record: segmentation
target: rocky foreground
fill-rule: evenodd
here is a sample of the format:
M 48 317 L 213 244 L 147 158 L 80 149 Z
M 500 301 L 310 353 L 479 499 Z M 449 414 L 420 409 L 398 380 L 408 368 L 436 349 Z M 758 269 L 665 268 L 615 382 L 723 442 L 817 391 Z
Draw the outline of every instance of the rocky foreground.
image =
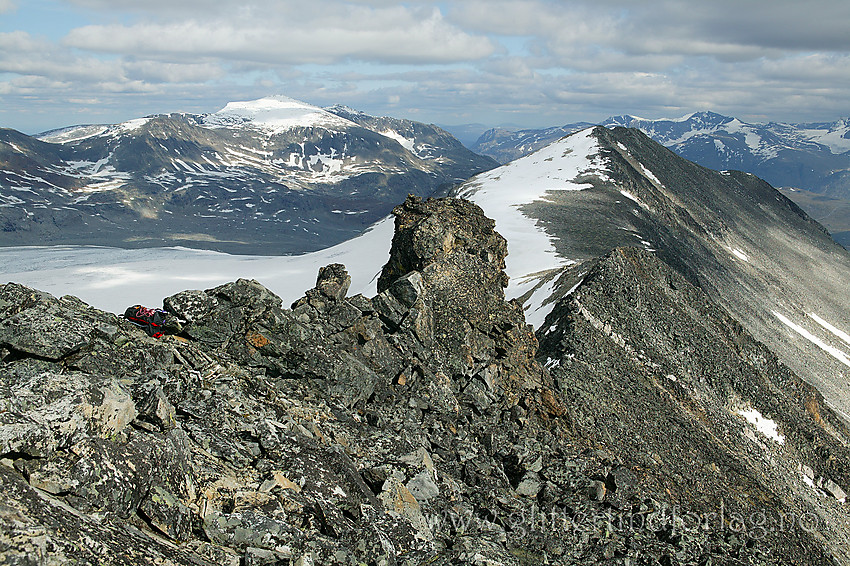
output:
M 164 307 L 187 322 L 181 334 L 155 339 L 115 315 L 93 309 L 73 297 L 58 298 L 12 283 L 0 287 L 0 559 L 9 564 L 210 564 L 254 565 L 527 564 L 850 564 L 850 525 L 844 491 L 850 484 L 850 433 L 813 388 L 802 382 L 706 295 L 647 251 L 619 248 L 596 261 L 580 285 L 557 303 L 536 338 L 518 303 L 504 301 L 506 243 L 478 207 L 464 200 L 409 200 L 398 208 L 391 258 L 381 275 L 377 297 L 347 296 L 349 277 L 341 264 L 321 269 L 315 287 L 288 309 L 257 281 L 240 280 L 205 291 L 186 291 L 164 299 Z

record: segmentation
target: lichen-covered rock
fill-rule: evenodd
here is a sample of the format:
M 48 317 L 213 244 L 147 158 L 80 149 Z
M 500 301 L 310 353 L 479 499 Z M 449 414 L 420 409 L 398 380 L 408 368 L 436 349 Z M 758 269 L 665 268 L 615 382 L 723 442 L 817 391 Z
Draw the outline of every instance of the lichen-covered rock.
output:
M 168 431 L 176 426 L 176 409 L 169 400 L 159 380 L 153 379 L 152 380 L 140 383 L 136 383 L 133 389 L 133 395 L 135 402 L 135 407 L 138 412 L 135 422 L 140 426 L 152 430 Z
M 47 371 L 37 374 L 20 376 L 10 372 L 1 387 L 4 409 L 0 417 L 3 423 L 0 427 L 0 453 L 18 453 L 37 458 L 45 457 L 57 449 L 65 449 L 71 446 L 81 437 L 118 437 L 124 433 L 137 414 L 132 398 L 114 378 L 100 378 L 78 373 L 61 374 Z
M 542 406 L 537 397 L 547 388 L 547 376 L 535 359 L 537 342 L 518 305 L 504 301 L 506 242 L 493 228 L 494 224 L 479 207 L 467 201 L 448 199 L 430 199 L 426 201 L 411 196 L 401 205 L 395 208 L 396 228 L 389 259 L 378 282 L 379 291 L 386 290 L 377 297 L 376 308 L 391 323 L 403 327 L 405 322 L 417 338 L 431 350 L 442 371 L 457 381 L 472 378 L 484 382 L 509 404 L 517 403 L 522 395 L 531 395 L 530 404 Z
M 508 250 L 506 240 L 494 230 L 495 222 L 486 217 L 477 205 L 461 199 L 433 199 L 423 200 L 410 195 L 405 202 L 393 210 L 395 217 L 395 229 L 390 259 L 384 268 L 378 282 L 378 292 L 389 287 L 395 280 L 411 271 L 421 271 L 426 265 L 457 252 L 477 257 L 492 266 L 498 273 L 503 286 L 508 283 L 503 271 Z
M 49 304 L 57 301 L 52 295 L 15 283 L 10 282 L 4 285 L 0 285 L 0 315 L 5 320 L 23 311 L 40 304 Z
M 332 264 L 321 268 L 320 267 L 315 288 L 324 295 L 332 300 L 339 301 L 345 298 L 352 279 L 342 264 Z
M 186 321 L 192 323 L 200 320 L 218 307 L 218 302 L 215 296 L 198 290 L 187 290 L 168 297 L 163 300 L 163 308 Z
M 92 331 L 90 327 L 72 322 L 75 318 L 67 319 L 66 313 L 56 301 L 49 304 L 38 304 L 0 322 L 0 343 L 13 350 L 52 360 L 58 360 L 90 344 Z

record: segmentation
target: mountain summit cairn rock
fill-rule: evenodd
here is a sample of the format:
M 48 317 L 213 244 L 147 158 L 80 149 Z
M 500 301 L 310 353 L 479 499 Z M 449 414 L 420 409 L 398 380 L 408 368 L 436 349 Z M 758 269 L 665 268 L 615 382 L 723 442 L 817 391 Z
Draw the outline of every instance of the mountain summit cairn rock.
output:
M 698 564 L 849 564 L 847 514 L 842 497 L 850 482 L 847 430 L 813 389 L 805 385 L 700 291 L 649 252 L 619 248 L 600 261 L 583 283 L 556 305 L 542 334 L 542 352 L 517 303 L 504 301 L 506 244 L 476 205 L 455 199 L 422 200 L 412 197 L 396 208 L 396 233 L 377 297 L 347 296 L 350 278 L 340 263 L 321 268 L 315 286 L 289 308 L 258 281 L 242 279 L 203 291 L 186 291 L 164 299 L 164 306 L 188 322 L 181 335 L 153 339 L 135 326 L 71 297 L 57 298 L 10 282 L 0 288 L 0 563 L 19 564 L 363 565 Z M 780 428 L 782 444 L 743 417 L 758 408 Z
M 379 295 L 376 299 L 379 305 L 408 304 L 410 309 L 428 317 L 435 338 L 433 354 L 446 374 L 477 378 L 492 391 L 494 387 L 504 391 L 514 404 L 523 390 L 541 388 L 547 378 L 535 359 L 537 344 L 532 328 L 526 325 L 520 305 L 515 302 L 505 302 L 504 293 L 508 280 L 504 271 L 507 246 L 505 239 L 494 230 L 494 224 L 477 205 L 461 199 L 420 199 L 410 195 L 405 202 L 394 209 L 395 231 L 389 258 L 378 281 Z

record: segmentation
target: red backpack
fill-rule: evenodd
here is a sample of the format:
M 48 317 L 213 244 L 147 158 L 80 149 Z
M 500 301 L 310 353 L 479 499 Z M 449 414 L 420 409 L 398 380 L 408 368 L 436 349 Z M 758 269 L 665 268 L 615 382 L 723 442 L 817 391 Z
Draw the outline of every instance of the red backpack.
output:
M 126 309 L 123 318 L 145 330 L 150 337 L 160 338 L 163 334 L 163 327 L 165 320 L 169 313 L 160 309 L 152 309 L 139 305 L 134 305 Z

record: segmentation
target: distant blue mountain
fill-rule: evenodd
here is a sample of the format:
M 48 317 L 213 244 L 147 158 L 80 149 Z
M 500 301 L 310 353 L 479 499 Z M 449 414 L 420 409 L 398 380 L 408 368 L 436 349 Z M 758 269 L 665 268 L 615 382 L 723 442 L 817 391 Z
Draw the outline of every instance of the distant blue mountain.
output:
M 850 199 L 850 118 L 828 123 L 786 124 L 773 122 L 765 124 L 747 123 L 735 118 L 707 111 L 690 114 L 676 119 L 646 119 L 628 115 L 610 117 L 601 124 L 607 127 L 621 126 L 640 129 L 652 138 L 682 156 L 703 166 L 718 170 L 741 170 L 755 174 L 777 187 L 794 187 L 837 198 Z M 589 123 L 581 122 L 552 128 L 511 131 L 499 129 L 487 130 L 470 149 L 504 163 L 537 150 L 574 131 L 588 127 Z

